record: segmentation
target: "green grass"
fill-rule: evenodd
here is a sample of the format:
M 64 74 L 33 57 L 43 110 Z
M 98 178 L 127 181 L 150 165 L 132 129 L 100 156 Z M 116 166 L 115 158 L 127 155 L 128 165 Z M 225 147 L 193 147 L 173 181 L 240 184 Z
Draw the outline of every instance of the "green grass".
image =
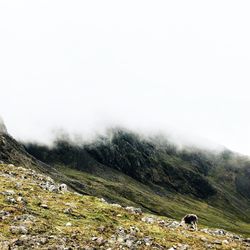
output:
M 246 222 L 241 218 L 235 215 L 236 214 L 227 210 L 226 203 L 219 208 L 212 205 L 201 200 L 187 196 L 183 196 L 178 194 L 174 195 L 164 196 L 156 195 L 154 191 L 147 186 L 142 184 L 127 176 L 123 175 L 119 176 L 119 181 L 112 181 L 99 177 L 95 177 L 90 174 L 70 168 L 58 166 L 59 170 L 69 177 L 80 181 L 86 185 L 85 192 L 109 199 L 123 205 L 141 206 L 145 211 L 152 212 L 156 214 L 163 215 L 179 220 L 187 213 L 194 213 L 198 215 L 201 223 L 209 227 L 223 228 L 227 230 L 246 235 L 250 235 L 250 224 Z
M 114 233 L 118 227 L 128 228 L 131 226 L 137 226 L 140 230 L 138 237 L 149 236 L 153 238 L 155 243 L 159 244 L 164 247 L 168 248 L 179 243 L 188 244 L 193 249 L 204 249 L 204 245 L 200 238 L 205 237 L 212 242 L 218 238 L 199 232 L 186 231 L 181 228 L 173 230 L 168 228 L 163 228 L 156 224 L 147 224 L 141 221 L 142 216 L 147 215 L 132 215 L 122 208 L 118 208 L 102 202 L 98 198 L 91 196 L 85 196 L 70 192 L 64 193 L 54 193 L 41 189 L 38 185 L 39 181 L 36 180 L 31 176 L 25 179 L 21 178 L 27 172 L 5 165 L 0 165 L 0 173 L 11 171 L 14 175 L 14 179 L 0 175 L 0 192 L 7 190 L 13 190 L 17 193 L 21 193 L 23 197 L 28 201 L 25 210 L 23 204 L 8 204 L 5 200 L 4 195 L 0 195 L 0 210 L 11 211 L 11 216 L 4 220 L 0 220 L 0 241 L 16 239 L 16 235 L 11 234 L 9 228 L 13 223 L 16 216 L 28 213 L 35 216 L 35 223 L 26 224 L 30 230 L 29 234 L 34 236 L 53 235 L 69 239 L 79 246 L 84 246 L 92 244 L 91 238 L 94 236 L 103 237 L 108 240 Z M 147 188 L 142 194 L 142 188 L 131 182 L 126 184 L 127 189 L 134 193 L 141 193 L 138 199 L 142 202 L 146 199 L 151 199 L 152 207 L 155 202 L 160 202 L 164 203 L 168 212 L 177 218 L 182 215 L 191 210 L 198 213 L 201 219 L 202 226 L 211 224 L 211 220 L 216 219 L 219 227 L 222 223 L 226 227 L 234 229 L 240 225 L 245 231 L 249 230 L 249 225 L 240 224 L 233 227 L 226 221 L 227 216 L 222 216 L 222 212 L 210 207 L 204 203 L 190 200 L 182 200 L 182 197 L 176 197 L 172 200 L 163 200 L 158 197 L 153 197 Z M 91 177 L 92 189 L 96 184 L 98 189 L 102 187 L 105 194 L 118 199 L 119 185 L 121 184 L 113 183 L 113 192 L 109 191 L 111 183 L 104 180 L 70 170 L 67 175 L 76 177 L 87 182 Z M 231 242 L 227 245 L 220 245 L 218 249 L 244 249 L 239 242 Z M 43 249 L 53 248 L 54 244 L 59 244 L 52 239 L 45 248 L 39 247 Z M 73 210 L 72 214 L 66 214 L 64 211 L 70 203 Z M 48 209 L 40 208 L 40 202 L 48 204 Z M 98 229 L 101 225 L 105 227 L 105 232 L 100 233 Z M 18 190 L 15 186 L 16 181 L 22 184 Z M 67 227 L 66 222 L 71 222 L 73 226 Z M 126 202 L 128 201 L 120 197 L 120 202 Z M 157 217 L 169 221 L 168 217 Z M 152 249 L 149 247 L 145 247 L 141 249 Z M 221 236 L 220 240 L 225 239 Z

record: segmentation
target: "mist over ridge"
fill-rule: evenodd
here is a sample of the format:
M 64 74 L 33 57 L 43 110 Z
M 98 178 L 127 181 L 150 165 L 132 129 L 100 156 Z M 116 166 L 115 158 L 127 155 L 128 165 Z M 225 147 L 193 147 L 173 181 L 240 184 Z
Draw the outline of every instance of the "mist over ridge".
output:
M 35 144 L 47 146 L 51 148 L 55 146 L 58 141 L 66 141 L 72 145 L 81 146 L 90 144 L 94 144 L 104 140 L 111 140 L 114 135 L 119 132 L 123 132 L 133 134 L 140 139 L 148 141 L 160 146 L 168 145 L 172 145 L 178 150 L 188 149 L 189 150 L 202 150 L 211 152 L 215 153 L 220 153 L 225 150 L 233 151 L 237 154 L 237 151 L 232 150 L 225 145 L 222 145 L 203 137 L 199 137 L 196 135 L 191 133 L 189 134 L 178 131 L 172 128 L 166 129 L 159 129 L 151 128 L 144 126 L 144 128 L 140 128 L 135 126 L 123 125 L 118 125 L 118 123 L 112 126 L 111 123 L 107 123 L 106 125 L 100 126 L 100 124 L 94 128 L 86 130 L 83 132 L 74 132 L 63 128 L 63 127 L 50 130 L 50 133 L 46 131 L 46 136 L 38 138 L 33 138 L 31 137 L 27 138 L 17 137 L 18 140 L 24 144 Z M 0 116 L 0 123 L 1 129 L 7 133 L 7 129 L 3 119 Z M 240 156 L 245 154 L 238 153 Z
M 121 125 L 117 125 L 95 130 L 91 132 L 79 133 L 70 132 L 65 129 L 54 129 L 49 139 L 45 140 L 31 139 L 23 140 L 22 138 L 18 139 L 25 144 L 29 144 L 29 143 L 53 147 L 58 143 L 56 142 L 64 141 L 76 146 L 81 146 L 111 141 L 115 135 L 124 133 L 133 135 L 139 140 L 147 141 L 152 143 L 157 146 L 164 146 L 169 145 L 173 146 L 178 150 L 188 149 L 191 150 L 202 150 L 219 153 L 227 148 L 209 140 L 197 136 L 185 135 L 175 132 L 168 132 L 161 130 L 148 129 L 130 128 Z

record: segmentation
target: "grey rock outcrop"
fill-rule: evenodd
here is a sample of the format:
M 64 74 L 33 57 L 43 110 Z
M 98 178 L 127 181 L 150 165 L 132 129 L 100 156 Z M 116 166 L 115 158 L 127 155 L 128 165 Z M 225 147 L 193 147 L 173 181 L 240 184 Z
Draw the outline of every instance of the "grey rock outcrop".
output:
M 0 134 L 7 134 L 7 132 L 8 134 L 7 129 L 2 118 L 0 116 Z

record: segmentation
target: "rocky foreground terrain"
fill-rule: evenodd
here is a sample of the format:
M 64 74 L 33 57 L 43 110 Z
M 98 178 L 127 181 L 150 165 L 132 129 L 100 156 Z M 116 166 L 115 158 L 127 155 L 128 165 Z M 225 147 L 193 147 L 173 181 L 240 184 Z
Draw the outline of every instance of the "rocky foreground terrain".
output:
M 11 164 L 0 164 L 0 249 L 89 249 L 104 249 L 108 250 L 115 249 L 167 249 L 172 250 L 177 249 L 181 250 L 190 249 L 250 249 L 250 238 L 240 236 L 221 229 L 217 229 L 205 228 L 200 225 L 198 231 L 193 231 L 182 227 L 178 227 L 179 223 L 171 219 L 143 213 L 141 209 L 130 207 L 123 207 L 118 204 L 109 204 L 103 199 L 79 194 L 70 190 L 66 187 L 57 183 L 50 177 L 30 169 L 15 166 Z

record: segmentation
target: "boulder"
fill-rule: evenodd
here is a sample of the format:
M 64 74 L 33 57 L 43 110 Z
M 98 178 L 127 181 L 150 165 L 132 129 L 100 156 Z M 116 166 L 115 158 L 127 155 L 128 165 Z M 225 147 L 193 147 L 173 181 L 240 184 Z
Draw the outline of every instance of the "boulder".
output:
M 129 212 L 133 214 L 142 214 L 142 210 L 139 208 L 137 208 L 130 206 L 126 207 L 125 210 L 127 210 Z
M 7 132 L 8 134 L 7 129 L 4 123 L 2 118 L 0 116 L 0 134 L 7 134 Z
M 10 230 L 12 234 L 27 234 L 28 233 L 28 229 L 24 226 L 12 226 L 11 225 Z

